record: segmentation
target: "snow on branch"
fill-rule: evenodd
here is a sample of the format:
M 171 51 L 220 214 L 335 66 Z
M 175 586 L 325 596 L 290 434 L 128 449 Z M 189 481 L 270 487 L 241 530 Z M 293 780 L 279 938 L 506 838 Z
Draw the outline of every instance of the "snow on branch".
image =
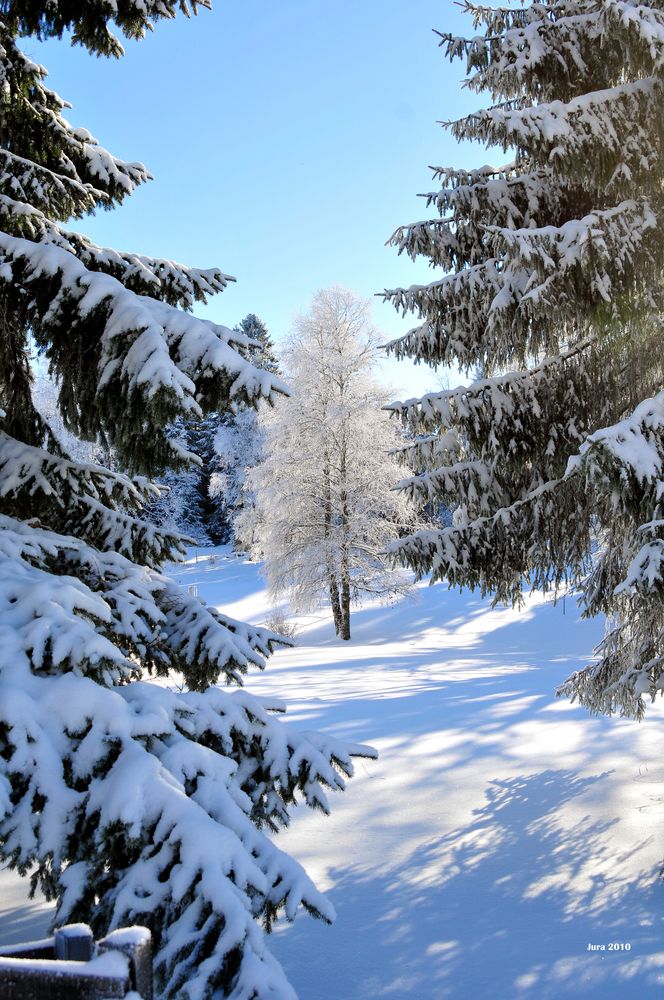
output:
M 82 45 L 91 52 L 100 55 L 119 57 L 125 53 L 118 38 L 113 35 L 109 25 L 116 25 L 128 38 L 139 39 L 145 36 L 146 32 L 153 29 L 153 23 L 161 19 L 173 19 L 178 9 L 187 17 L 197 13 L 198 9 L 211 9 L 211 0 L 124 0 L 120 3 L 103 0 L 89 0 L 71 5 L 34 3 L 23 0 L 6 0 L 3 4 L 3 18 L 12 30 L 44 38 L 55 37 L 61 38 L 64 32 L 71 31 L 73 43 Z
M 525 174 L 493 177 L 489 180 L 460 183 L 458 177 L 450 186 L 423 196 L 441 215 L 440 219 L 424 220 L 399 227 L 387 242 L 412 258 L 423 256 L 447 271 L 482 263 L 490 254 L 486 241 L 486 221 L 489 217 L 493 226 L 526 230 L 543 218 L 549 219 L 551 225 L 561 225 L 569 216 L 569 210 L 576 209 L 584 214 L 592 207 L 587 194 L 582 188 L 554 183 L 553 177 L 541 170 Z
M 567 378 L 574 370 L 565 366 L 574 359 L 590 350 L 596 342 L 593 338 L 586 338 L 558 356 L 544 358 L 538 365 L 526 370 L 509 372 L 484 379 L 478 379 L 469 386 L 463 386 L 389 404 L 385 409 L 399 415 L 405 425 L 415 432 L 421 432 L 458 422 L 464 425 L 481 415 L 494 426 L 513 416 L 515 409 L 533 408 L 538 416 L 542 406 L 537 401 L 537 389 L 541 386 L 545 391 L 550 378 L 556 378 L 560 368 L 564 367 Z
M 594 493 L 603 526 L 600 551 L 585 586 L 584 603 L 587 614 L 605 613 L 610 616 L 608 632 L 596 652 L 598 660 L 571 675 L 558 693 L 580 701 L 594 711 L 643 718 L 646 694 L 652 700 L 664 691 L 664 482 L 664 390 L 639 404 L 627 418 L 590 435 L 578 455 L 569 462 L 568 475 L 582 472 L 586 491 Z
M 483 593 L 493 592 L 497 601 L 517 600 L 524 580 L 545 591 L 565 580 L 576 578 L 589 563 L 591 520 L 598 504 L 610 504 L 603 517 L 630 517 L 630 511 L 648 506 L 653 509 L 664 500 L 664 391 L 640 404 L 628 418 L 589 435 L 577 454 L 570 458 L 563 476 L 535 488 L 510 505 L 468 521 L 460 510 L 455 526 L 438 531 L 424 530 L 392 543 L 389 550 L 421 574 L 430 571 L 433 580 L 447 579 L 450 585 L 480 586 Z M 607 475 L 622 489 L 605 492 Z M 439 477 L 450 470 L 438 470 Z
M 570 473 L 583 465 L 592 479 L 599 480 L 609 464 L 617 470 L 615 478 L 624 484 L 628 478 L 631 483 L 630 491 L 623 497 L 614 497 L 615 502 L 627 506 L 630 500 L 629 494 L 635 489 L 654 490 L 658 499 L 664 492 L 664 390 L 654 397 L 641 402 L 630 415 L 612 426 L 598 430 L 588 437 L 578 456 L 571 459 L 568 468 Z
M 18 616 L 15 626 L 41 643 L 37 666 L 69 664 L 73 668 L 113 684 L 137 673 L 139 660 L 147 669 L 158 674 L 180 671 L 191 688 L 201 688 L 223 677 L 228 683 L 241 683 L 241 677 L 251 664 L 260 668 L 275 644 L 289 642 L 266 629 L 237 622 L 206 606 L 195 596 L 184 594 L 165 576 L 129 561 L 121 553 L 97 550 L 80 539 L 50 531 L 1 515 L 0 520 L 0 550 L 4 556 L 9 589 L 2 591 L 9 622 Z M 24 581 L 20 607 L 10 585 L 13 579 Z M 55 644 L 48 636 L 58 634 Z
M 133 479 L 96 464 L 77 462 L 58 457 L 14 439 L 0 430 L 0 497 L 19 493 L 24 490 L 31 496 L 40 491 L 46 495 L 57 495 L 59 486 L 68 493 L 82 489 L 98 500 L 103 498 L 105 502 L 120 503 L 138 510 L 158 492 L 157 488 L 143 479 Z M 59 501 L 64 507 L 64 498 Z
M 60 175 L 86 186 L 91 184 L 101 192 L 105 201 L 120 202 L 138 186 L 151 178 L 143 164 L 121 160 L 106 150 L 87 129 L 73 126 L 61 113 L 67 105 L 55 92 L 45 87 L 42 81 L 47 75 L 44 68 L 25 58 L 15 44 L 15 31 L 6 24 L 6 8 L 0 26 L 3 54 L 1 71 L 5 78 L 3 82 L 7 97 L 3 118 L 3 145 L 7 148 L 31 148 L 39 151 L 39 156 L 33 157 L 55 175 Z M 30 141 L 26 145 L 25 132 L 29 127 Z
M 457 505 L 464 503 L 479 514 L 486 515 L 497 506 L 503 506 L 509 503 L 509 495 L 505 490 L 492 465 L 481 459 L 472 459 L 431 469 L 395 483 L 395 489 L 399 489 L 412 499 L 418 498 L 423 503 L 444 499 Z
M 506 366 L 543 352 L 558 355 L 566 337 L 581 330 L 589 312 L 605 304 L 617 314 L 613 293 L 627 281 L 650 300 L 656 293 L 652 280 L 662 266 L 662 251 L 655 214 L 646 200 L 627 200 L 619 205 L 555 226 L 521 229 L 486 227 L 488 258 L 483 262 L 423 286 L 418 285 L 386 291 L 383 296 L 404 313 L 411 310 L 428 317 L 426 323 L 387 345 L 387 349 L 398 356 L 417 356 L 431 363 L 455 362 L 469 367 L 482 349 L 486 361 L 495 366 Z M 638 253 L 641 264 L 638 273 L 631 270 L 630 263 Z M 552 304 L 556 308 L 557 324 L 549 322 Z
M 1 279 L 12 282 L 13 294 L 18 286 L 31 295 L 31 318 L 36 338 L 47 350 L 53 368 L 70 381 L 73 399 L 66 414 L 72 429 L 89 438 L 102 429 L 107 440 L 139 467 L 143 434 L 152 444 L 159 427 L 179 416 L 198 417 L 206 410 L 244 403 L 253 404 L 260 398 L 288 392 L 284 383 L 273 374 L 256 368 L 239 353 L 247 339 L 220 325 L 191 316 L 163 302 L 131 292 L 112 276 L 88 270 L 80 260 L 64 249 L 0 234 Z M 97 367 L 96 407 L 91 415 L 89 406 L 81 408 L 74 403 L 78 394 L 89 390 L 89 372 L 59 371 L 59 365 L 71 361 L 70 348 L 61 355 L 50 341 L 57 343 L 62 326 L 68 328 L 70 338 L 77 338 Z M 141 397 L 147 416 L 142 428 L 136 425 L 135 397 Z M 171 454 L 176 444 L 163 437 L 163 452 Z M 86 422 L 77 424 L 79 412 L 87 409 Z M 183 456 L 178 452 L 174 461 L 180 462 Z
M 618 162 L 626 163 L 638 174 L 658 169 L 659 151 L 653 147 L 651 130 L 640 124 L 657 115 L 661 97 L 661 84 L 656 78 L 650 77 L 582 95 L 565 103 L 559 100 L 527 107 L 523 110 L 498 107 L 482 110 L 451 124 L 451 132 L 458 140 L 474 139 L 506 149 L 514 147 L 527 153 L 538 166 L 555 163 L 556 170 L 562 175 L 578 173 L 578 162 L 589 159 L 609 170 L 607 178 L 611 176 Z
M 575 577 L 587 566 L 590 548 L 589 527 L 589 502 L 578 489 L 579 479 L 574 475 L 544 484 L 512 504 L 464 523 L 462 515 L 450 529 L 420 531 L 391 544 L 390 553 L 409 566 L 420 576 L 430 572 L 432 581 L 445 580 L 452 586 L 467 586 L 471 589 L 480 588 L 483 595 L 490 593 L 496 602 L 519 603 L 525 581 L 546 592 Z M 553 524 L 560 525 L 553 538 L 547 537 L 547 531 Z
M 51 529 L 64 534 L 74 533 L 96 548 L 114 550 L 139 563 L 157 568 L 166 560 L 180 559 L 184 553 L 185 539 L 171 532 L 162 530 L 130 513 L 140 510 L 159 493 L 158 488 L 144 480 L 133 480 L 97 465 L 71 461 L 19 442 L 0 431 L 0 498 L 4 499 L 4 513 L 20 515 L 27 509 L 32 518 L 38 518 Z
M 524 93 L 536 95 L 544 102 L 567 85 L 571 96 L 577 80 L 588 72 L 599 47 L 607 78 L 618 78 L 626 62 L 633 72 L 658 72 L 664 64 L 664 15 L 662 11 L 631 0 L 605 0 L 590 4 L 565 3 L 552 14 L 537 4 L 526 7 L 513 26 L 507 28 L 504 19 L 497 33 L 490 21 L 485 35 L 463 38 L 441 33 L 441 43 L 448 58 L 465 57 L 468 76 L 466 85 L 474 91 L 488 90 L 494 99 L 518 97 Z
M 503 243 L 509 248 L 510 268 L 535 267 L 537 273 L 532 275 L 522 301 L 536 301 L 543 296 L 555 297 L 556 307 L 560 309 L 566 287 L 573 283 L 577 294 L 580 280 L 587 286 L 587 297 L 582 304 L 585 311 L 588 302 L 612 301 L 618 280 L 623 284 L 631 262 L 638 256 L 641 263 L 639 283 L 650 284 L 654 271 L 659 272 L 661 258 L 660 241 L 654 237 L 658 228 L 657 218 L 647 201 L 629 199 L 612 208 L 593 212 L 579 220 L 570 220 L 558 227 L 550 226 L 539 228 L 518 229 L 486 227 L 495 253 Z
M 183 593 L 177 586 L 163 577 L 158 603 L 164 614 L 164 637 L 168 645 L 172 669 L 181 672 L 191 690 L 203 690 L 216 681 L 222 670 L 228 682 L 240 684 L 250 664 L 262 669 L 265 665 L 264 657 L 269 655 L 276 644 L 291 645 L 291 641 L 263 628 L 236 621 L 213 608 L 209 608 L 196 597 Z
M 41 211 L 30 204 L 0 194 L 0 216 L 4 228 L 10 235 L 26 237 L 43 245 L 53 245 L 74 254 L 89 270 L 111 275 L 133 292 L 165 301 L 169 304 L 190 310 L 196 302 L 206 302 L 209 296 L 220 293 L 235 279 L 217 268 L 204 269 L 191 267 L 169 260 L 98 246 L 85 236 L 65 229 L 52 221 Z
M 64 889 L 56 917 L 58 923 L 76 920 L 85 911 L 91 926 L 109 929 L 138 922 L 151 928 L 157 948 L 156 981 L 162 991 L 194 1000 L 223 980 L 228 961 L 237 961 L 235 995 L 252 996 L 257 983 L 262 995 L 292 996 L 283 973 L 268 952 L 257 919 L 269 926 L 282 911 L 291 921 L 301 905 L 329 922 L 335 912 L 298 863 L 282 852 L 256 827 L 254 811 L 270 807 L 265 793 L 256 798 L 257 772 L 276 800 L 288 799 L 315 787 L 343 788 L 338 770 L 352 772 L 351 756 L 374 756 L 372 749 L 289 732 L 260 701 L 242 693 L 235 697 L 214 687 L 202 694 L 179 694 L 141 681 L 109 690 L 73 673 L 52 677 L 34 676 L 21 652 L 2 673 L 0 770 L 5 774 L 20 772 L 28 776 L 16 805 L 0 824 L 5 849 L 24 865 L 38 863 L 36 877 Z M 91 829 L 95 849 L 84 857 L 79 854 L 79 829 Z M 241 747 L 250 744 L 252 772 L 243 771 Z M 109 874 L 109 857 L 131 860 Z
M 40 212 L 47 212 L 56 218 L 79 217 L 94 210 L 97 205 L 106 203 L 107 199 L 103 193 L 90 184 L 54 171 L 43 165 L 32 160 L 27 160 L 13 152 L 0 148 L 0 192 L 6 200 L 3 205 L 3 218 L 10 220 L 12 215 L 24 217 Z M 12 225 L 17 225 L 16 219 Z

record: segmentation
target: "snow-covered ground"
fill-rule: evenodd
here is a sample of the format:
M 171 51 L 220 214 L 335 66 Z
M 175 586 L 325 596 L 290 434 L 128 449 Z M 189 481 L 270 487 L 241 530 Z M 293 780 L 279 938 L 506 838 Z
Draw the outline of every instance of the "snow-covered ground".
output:
M 329 893 L 339 916 L 331 928 L 304 916 L 274 932 L 272 945 L 302 1000 L 462 1000 L 581 997 L 628 1000 L 659 995 L 664 981 L 664 883 L 657 878 L 664 854 L 664 712 L 654 707 L 643 724 L 593 717 L 554 698 L 554 687 L 582 662 L 600 633 L 599 623 L 579 623 L 573 600 L 554 606 L 535 596 L 522 611 L 490 608 L 480 597 L 421 585 L 414 598 L 390 607 L 369 606 L 353 614 L 351 643 L 337 641 L 326 618 L 301 620 L 297 647 L 274 654 L 265 673 L 249 680 L 250 690 L 286 700 L 292 721 L 377 747 L 379 761 L 358 761 L 356 775 L 327 818 L 303 810 L 279 839 Z M 244 621 L 264 622 L 272 612 L 256 568 L 221 549 L 201 552 L 175 572 L 183 587 L 197 585 L 201 596 Z M 5 873 L 0 882 L 0 941 L 16 941 L 45 933 L 48 913 L 40 903 L 26 903 L 22 885 Z

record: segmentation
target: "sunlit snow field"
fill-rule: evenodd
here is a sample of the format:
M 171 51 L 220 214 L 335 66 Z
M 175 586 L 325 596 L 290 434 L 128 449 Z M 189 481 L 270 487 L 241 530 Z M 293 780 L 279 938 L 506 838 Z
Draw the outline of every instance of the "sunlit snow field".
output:
M 442 1000 L 446 998 L 640 998 L 659 995 L 664 981 L 664 884 L 658 876 L 664 858 L 664 716 L 657 706 L 642 724 L 595 718 L 554 698 L 555 686 L 584 661 L 601 632 L 600 623 L 580 623 L 573 600 L 554 606 L 537 596 L 522 610 L 493 609 L 479 597 L 423 584 L 411 599 L 389 607 L 376 604 L 353 614 L 351 643 L 338 642 L 325 615 L 301 620 L 297 647 L 273 655 L 264 674 L 250 677 L 250 690 L 285 700 L 292 722 L 377 747 L 379 761 L 360 761 L 346 792 L 333 798 L 330 818 L 301 810 L 279 840 L 329 893 L 338 915 L 332 928 L 304 916 L 274 932 L 271 944 L 302 1000 Z M 184 588 L 197 585 L 199 594 L 234 617 L 264 623 L 272 611 L 256 567 L 221 550 L 201 550 L 174 573 Z M 0 876 L 0 942 L 24 940 L 47 932 L 48 909 L 26 901 L 22 883 L 6 873 Z M 631 950 L 609 951 L 611 943 Z M 607 948 L 588 952 L 588 944 Z

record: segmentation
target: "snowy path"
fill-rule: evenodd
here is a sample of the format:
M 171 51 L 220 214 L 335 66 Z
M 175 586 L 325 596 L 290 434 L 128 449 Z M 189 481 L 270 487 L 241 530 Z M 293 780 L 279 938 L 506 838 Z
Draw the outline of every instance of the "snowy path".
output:
M 250 681 L 251 690 L 283 698 L 297 723 L 374 744 L 380 751 L 379 762 L 360 762 L 346 793 L 334 799 L 331 818 L 302 813 L 279 839 L 329 892 L 339 917 L 331 928 L 303 916 L 274 934 L 273 948 L 303 1000 L 464 1000 L 581 997 L 605 1000 L 658 996 L 664 983 L 664 884 L 656 880 L 664 852 L 664 762 L 661 757 L 663 712 L 654 709 L 644 724 L 594 718 L 553 698 L 554 686 L 580 663 L 599 634 L 598 623 L 577 623 L 573 602 L 555 608 L 536 598 L 521 612 L 489 608 L 474 596 L 421 586 L 417 601 L 355 613 L 352 643 L 337 643 L 328 624 L 309 624 L 300 634 L 298 647 L 274 655 L 265 674 Z M 238 617 L 263 622 L 269 611 L 254 566 L 221 557 L 189 564 L 178 573 L 184 586 L 198 582 L 200 595 Z M 15 882 L 3 877 L 0 940 L 43 930 L 43 913 L 21 907 L 9 894 Z M 587 951 L 589 945 L 631 944 L 631 951 Z

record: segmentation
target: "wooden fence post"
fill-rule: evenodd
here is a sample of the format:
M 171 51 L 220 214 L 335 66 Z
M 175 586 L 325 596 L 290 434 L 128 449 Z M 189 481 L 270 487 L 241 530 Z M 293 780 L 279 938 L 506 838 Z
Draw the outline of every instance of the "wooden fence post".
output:
M 143 1000 L 153 1000 L 151 934 L 146 928 L 136 927 L 118 930 L 96 943 L 88 925 L 76 924 L 58 929 L 52 938 L 0 949 L 0 1000 L 110 1000 L 117 1000 L 132 992 Z

